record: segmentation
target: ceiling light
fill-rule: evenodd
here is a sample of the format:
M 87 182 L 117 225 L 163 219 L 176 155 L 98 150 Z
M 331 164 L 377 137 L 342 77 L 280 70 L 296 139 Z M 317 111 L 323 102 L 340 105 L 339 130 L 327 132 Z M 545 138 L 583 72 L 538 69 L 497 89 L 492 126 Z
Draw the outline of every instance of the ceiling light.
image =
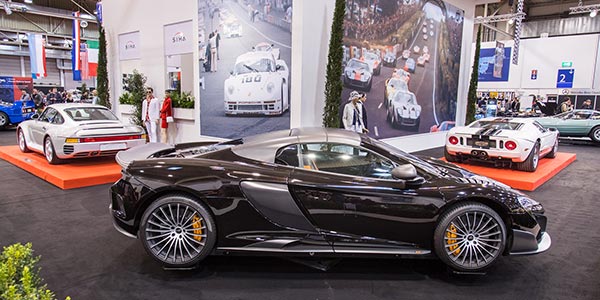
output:
M 24 3 L 31 4 L 33 3 L 33 0 L 24 0 Z
M 597 10 L 592 10 L 594 11 L 590 12 L 590 17 L 594 18 L 597 14 Z

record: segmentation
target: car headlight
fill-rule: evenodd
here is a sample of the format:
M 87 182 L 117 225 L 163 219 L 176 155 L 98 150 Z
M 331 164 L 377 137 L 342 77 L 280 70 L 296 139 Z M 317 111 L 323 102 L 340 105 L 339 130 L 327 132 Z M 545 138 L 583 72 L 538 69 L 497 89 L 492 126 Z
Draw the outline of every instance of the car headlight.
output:
M 233 85 L 229 85 L 227 89 L 228 92 L 231 96 L 233 94 L 235 89 Z
M 543 209 L 542 205 L 538 202 L 528 197 L 524 196 L 520 196 L 517 198 L 522 208 L 528 211 L 536 212 L 543 211 Z
M 275 88 L 275 84 L 273 82 L 269 82 L 266 87 L 268 93 L 273 93 L 273 92 Z

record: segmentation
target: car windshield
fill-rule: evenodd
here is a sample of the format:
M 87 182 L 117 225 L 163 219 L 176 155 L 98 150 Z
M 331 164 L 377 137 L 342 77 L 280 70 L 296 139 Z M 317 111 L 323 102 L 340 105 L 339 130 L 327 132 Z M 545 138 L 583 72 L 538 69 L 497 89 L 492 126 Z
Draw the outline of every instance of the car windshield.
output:
M 79 107 L 75 108 L 68 108 L 64 110 L 66 114 L 74 121 L 90 121 L 115 120 L 119 119 L 109 110 L 105 108 L 89 107 Z
M 348 67 L 356 69 L 360 69 L 360 68 L 364 69 L 369 70 L 369 67 L 367 63 L 361 62 L 357 60 L 353 59 L 354 60 L 350 60 L 349 64 L 348 62 Z
M 366 53 L 365 58 L 367 60 L 377 60 L 378 58 L 378 56 L 376 54 L 372 53 Z
M 507 130 L 520 130 L 523 124 L 521 123 L 512 122 L 496 121 L 477 121 L 470 125 L 471 128 L 489 128 Z
M 409 163 L 413 165 L 417 168 L 423 170 L 431 175 L 442 176 L 442 172 L 437 168 L 415 156 L 405 152 L 399 149 L 384 142 L 374 139 L 368 137 L 366 138 L 363 137 L 363 143 L 364 143 L 373 147 L 369 147 L 383 150 L 389 153 L 396 158 L 396 162 L 401 164 L 405 163 Z
M 416 101 L 411 93 L 402 91 L 399 91 L 399 92 L 395 94 L 393 101 L 396 102 L 398 102 L 402 104 L 415 105 L 417 104 Z
M 275 72 L 275 65 L 272 59 L 264 58 L 259 58 L 261 59 L 247 60 L 239 62 L 235 65 L 234 75 L 235 74 L 237 75 L 242 74 L 257 72 Z

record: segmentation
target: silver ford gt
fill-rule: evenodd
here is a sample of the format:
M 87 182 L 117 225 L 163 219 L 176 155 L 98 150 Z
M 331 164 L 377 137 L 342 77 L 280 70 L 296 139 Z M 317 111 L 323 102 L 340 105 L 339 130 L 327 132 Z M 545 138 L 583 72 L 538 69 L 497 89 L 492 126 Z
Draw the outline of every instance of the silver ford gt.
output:
M 114 155 L 118 152 L 146 142 L 146 137 L 144 129 L 136 125 L 125 125 L 107 108 L 99 105 L 71 103 L 49 105 L 40 115 L 34 115 L 31 120 L 20 123 L 17 129 L 17 136 L 19 147 L 22 152 L 34 151 L 43 154 L 50 164 L 59 164 L 63 159 Z

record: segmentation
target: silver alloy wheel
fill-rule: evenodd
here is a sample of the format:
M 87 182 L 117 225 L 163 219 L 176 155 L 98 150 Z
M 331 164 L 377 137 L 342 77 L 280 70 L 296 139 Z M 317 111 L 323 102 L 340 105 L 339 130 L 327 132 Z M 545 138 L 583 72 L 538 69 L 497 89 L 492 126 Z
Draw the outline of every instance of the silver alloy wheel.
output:
M 206 236 L 206 225 L 204 219 L 200 213 L 192 207 L 185 204 L 177 203 L 168 203 L 155 209 L 148 218 L 147 225 L 144 232 L 148 248 L 153 253 L 155 257 L 166 263 L 173 264 L 184 264 L 196 258 L 202 251 L 205 245 Z
M 600 141 L 600 127 L 598 127 L 593 133 L 594 137 L 596 141 Z
M 8 117 L 5 113 L 1 112 L 0 113 L 0 128 L 5 127 L 7 125 L 8 125 L 9 120 Z
M 46 158 L 48 162 L 51 162 L 53 159 L 53 155 L 54 155 L 53 151 L 54 151 L 50 138 L 46 138 L 44 145 L 44 153 Z
M 494 218 L 486 212 L 467 212 L 460 215 L 453 219 L 447 227 L 444 239 L 445 250 L 449 258 L 458 265 L 466 269 L 479 269 L 484 267 L 493 262 L 500 254 L 503 236 L 502 228 Z
M 18 141 L 20 150 L 23 152 L 25 152 L 26 149 L 25 140 L 24 134 L 22 130 L 19 130 Z

